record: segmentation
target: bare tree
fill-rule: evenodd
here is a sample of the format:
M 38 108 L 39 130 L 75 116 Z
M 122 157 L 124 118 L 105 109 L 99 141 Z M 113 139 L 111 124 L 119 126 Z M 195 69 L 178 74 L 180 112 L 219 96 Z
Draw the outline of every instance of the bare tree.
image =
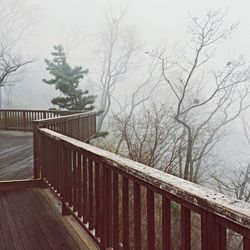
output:
M 240 167 L 235 170 L 229 175 L 225 175 L 225 172 L 223 175 L 223 179 L 221 176 L 220 178 L 218 174 L 211 174 L 211 175 L 216 182 L 216 186 L 219 191 L 237 199 L 242 200 L 246 202 L 250 202 L 250 164 L 248 164 L 244 167 Z
M 140 162 L 149 166 L 160 169 L 165 172 L 172 172 L 176 162 L 178 152 L 177 147 L 177 124 L 171 118 L 168 113 L 168 109 L 162 105 L 163 106 L 157 107 L 153 102 L 150 109 L 145 109 L 141 110 L 135 114 L 127 114 L 114 115 L 114 131 L 116 137 L 122 135 L 123 141 L 123 145 L 120 153 L 129 158 L 138 162 Z
M 102 127 L 105 118 L 109 112 L 112 100 L 112 95 L 117 85 L 121 80 L 125 78 L 128 72 L 128 67 L 130 63 L 133 56 L 138 48 L 138 44 L 135 38 L 134 31 L 124 26 L 123 22 L 125 13 L 123 11 L 120 15 L 116 16 L 110 11 L 106 16 L 107 29 L 104 30 L 102 42 L 101 59 L 102 64 L 100 74 L 100 87 L 101 91 L 100 102 L 100 108 L 103 112 L 98 116 L 97 130 L 100 131 Z
M 185 155 L 180 156 L 184 162 L 181 177 L 191 181 L 198 182 L 198 178 L 200 174 L 201 164 L 205 157 L 209 155 L 214 146 L 219 142 L 223 135 L 223 128 L 229 123 L 239 117 L 240 113 L 248 107 L 246 101 L 249 91 L 249 86 L 247 85 L 249 78 L 249 68 L 242 57 L 226 62 L 224 66 L 220 69 L 214 69 L 209 63 L 212 58 L 217 44 L 225 39 L 229 37 L 235 25 L 225 28 L 223 23 L 225 15 L 218 11 L 214 12 L 208 12 L 204 19 L 190 16 L 191 21 L 188 29 L 191 36 L 191 44 L 189 47 L 193 55 L 190 60 L 190 56 L 183 56 L 178 60 L 174 61 L 166 55 L 164 56 L 152 53 L 152 56 L 157 57 L 161 63 L 162 74 L 169 88 L 175 99 L 173 116 L 176 122 L 180 124 L 184 130 L 186 144 L 185 149 Z M 175 77 L 172 76 L 175 71 Z
M 61 43 L 64 48 L 65 52 L 65 54 L 69 57 L 71 53 L 79 47 L 84 41 L 86 39 L 85 34 L 81 28 L 79 29 L 77 29 L 73 27 L 63 27 L 61 37 L 62 42 Z
M 0 10 L 1 8 L 0 17 L 1 22 L 0 33 L 0 88 L 9 85 L 13 85 L 13 78 L 10 83 L 10 78 L 12 77 L 28 64 L 33 63 L 34 59 L 25 58 L 20 52 L 19 44 L 24 34 L 30 27 L 34 23 L 33 12 L 27 7 L 23 1 L 16 0 L 8 1 L 3 0 L 0 4 Z
M 11 52 L 9 54 L 8 49 L 4 48 L 2 48 L 0 54 L 0 87 L 6 86 L 10 77 L 19 70 L 26 65 L 31 63 L 35 60 L 34 59 L 30 60 L 27 60 L 22 57 L 23 56 L 17 55 L 12 55 Z
M 130 97 L 127 98 L 124 105 L 121 105 L 119 101 L 116 102 L 118 102 L 120 107 L 120 111 L 115 113 L 114 114 L 115 120 L 122 116 L 122 115 L 126 114 L 126 119 L 122 119 L 126 124 L 121 125 L 125 128 L 126 128 L 128 123 L 130 123 L 133 116 L 137 109 L 143 105 L 148 101 L 149 101 L 153 94 L 158 88 L 163 79 L 162 80 L 161 72 L 158 71 L 158 61 L 156 58 L 152 58 L 152 59 L 149 64 L 147 74 L 148 74 L 146 78 L 140 83 L 132 93 Z M 123 133 L 120 133 L 120 138 L 117 144 L 115 152 L 115 153 L 119 154 L 120 148 L 124 140 L 123 135 Z M 156 111 L 156 106 L 155 109 Z

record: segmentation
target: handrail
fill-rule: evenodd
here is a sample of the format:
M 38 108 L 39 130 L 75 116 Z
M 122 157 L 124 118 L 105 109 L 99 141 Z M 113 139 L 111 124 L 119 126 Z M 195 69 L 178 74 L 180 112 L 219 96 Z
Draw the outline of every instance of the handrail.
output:
M 61 121 L 72 120 L 76 118 L 74 117 L 88 116 L 94 115 L 97 113 L 93 112 L 77 112 L 79 113 L 75 113 L 59 117 L 55 117 L 44 119 L 33 120 L 33 123 L 47 124 L 58 123 L 56 122 Z
M 9 130 L 17 130 L 28 131 L 32 132 L 33 131 L 32 122 L 33 120 L 44 119 L 48 119 L 57 117 L 62 116 L 70 115 L 78 113 L 82 113 L 82 111 L 78 111 L 58 110 L 35 110 L 15 109 L 0 109 L 0 129 Z
M 40 109 L 31 109 L 33 110 L 27 109 L 0 109 L 0 111 L 6 111 L 11 112 L 13 111 L 24 112 L 22 111 L 27 112 L 31 112 L 29 111 L 38 112 L 46 112 L 57 113 L 61 113 L 66 114 L 66 113 L 70 114 L 81 113 L 84 111 L 78 110 L 56 110 Z
M 227 229 L 232 230 L 243 236 L 243 250 L 250 249 L 250 204 L 224 195 L 144 165 L 76 140 L 45 128 L 38 129 L 38 135 L 41 141 L 38 153 L 38 163 L 41 168 L 42 178 L 62 200 L 64 213 L 70 213 L 77 218 L 80 223 L 102 249 L 108 248 L 119 249 L 121 245 L 125 249 L 142 249 L 142 244 L 147 244 L 147 249 L 156 249 L 156 234 L 155 225 L 156 221 L 155 212 L 157 195 L 161 197 L 161 206 L 160 211 L 161 215 L 161 243 L 162 249 L 171 249 L 171 205 L 174 201 L 179 204 L 181 241 L 181 249 L 191 249 L 192 211 L 200 215 L 201 225 L 201 249 L 226 249 L 227 239 Z M 146 243 L 142 234 L 142 223 L 141 212 L 144 208 L 146 212 Z M 143 200 L 146 195 L 146 201 L 143 205 Z M 131 206 L 131 196 L 133 200 L 133 206 Z M 53 148 L 53 157 L 50 156 Z M 143 195 L 144 188 L 147 192 Z M 131 215 L 133 219 L 131 224 Z

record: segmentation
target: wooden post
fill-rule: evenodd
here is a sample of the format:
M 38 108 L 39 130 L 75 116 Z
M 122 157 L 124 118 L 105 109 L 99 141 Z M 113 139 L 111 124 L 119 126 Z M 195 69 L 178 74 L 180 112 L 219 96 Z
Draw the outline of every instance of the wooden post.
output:
M 7 111 L 3 111 L 4 119 L 4 127 L 6 130 L 8 126 L 7 125 Z
M 82 119 L 80 115 L 78 118 L 78 140 L 83 140 L 82 135 Z
M 88 115 L 88 142 L 89 144 L 90 136 L 90 125 L 91 127 L 90 120 L 90 115 Z
M 67 149 L 62 142 L 61 145 L 62 155 L 61 153 L 62 160 L 61 158 L 62 166 L 62 215 L 69 215 L 69 210 L 66 205 L 66 202 L 68 202 L 68 189 L 69 187 L 68 182 L 68 178 L 67 173 L 68 175 L 69 161 L 69 153 Z
M 38 158 L 39 154 L 38 156 L 39 150 L 39 141 L 38 134 L 39 124 L 35 123 L 33 123 L 33 149 L 34 171 L 34 179 L 37 179 L 41 177 L 40 170 L 39 160 Z
M 25 133 L 26 129 L 26 113 L 24 110 L 22 115 L 23 117 L 23 130 Z
M 212 213 L 208 212 L 203 214 L 202 213 L 201 222 L 202 222 L 201 227 L 202 245 L 202 249 L 207 250 L 225 250 L 226 248 L 226 228 L 220 225 L 216 222 L 216 215 Z

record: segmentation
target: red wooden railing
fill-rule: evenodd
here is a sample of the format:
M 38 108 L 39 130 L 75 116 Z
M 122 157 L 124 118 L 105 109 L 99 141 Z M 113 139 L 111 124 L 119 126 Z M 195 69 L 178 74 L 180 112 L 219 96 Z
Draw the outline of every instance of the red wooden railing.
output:
M 187 250 L 191 249 L 214 250 L 222 250 L 227 249 L 227 231 L 232 230 L 240 235 L 243 239 L 243 250 L 250 250 L 250 204 L 214 192 L 208 189 L 162 172 L 79 141 L 45 128 L 39 128 L 37 135 L 40 141 L 37 153 L 37 163 L 41 171 L 41 178 L 54 192 L 62 200 L 63 214 L 72 214 L 101 249 L 112 248 L 116 250 L 121 249 L 147 249 L 151 250 L 158 249 L 178 249 Z M 194 212 L 199 218 L 201 224 L 198 230 L 200 234 L 200 247 L 193 248 L 192 243 L 192 220 Z M 171 223 L 174 208 L 178 203 L 180 208 L 174 211 L 180 216 L 180 236 L 179 245 L 175 246 L 173 241 L 172 232 L 179 225 Z
M 11 130 L 33 131 L 32 121 L 34 120 L 38 120 L 51 118 L 74 114 L 78 113 L 82 113 L 82 111 L 69 111 L 47 110 L 32 110 L 10 109 L 0 109 L 0 129 Z
M 96 114 L 93 112 L 86 112 L 84 113 L 80 113 L 69 115 L 53 118 L 44 119 L 38 120 L 33 120 L 33 140 L 34 162 L 34 178 L 40 178 L 41 173 L 40 172 L 40 167 L 37 162 L 38 162 L 38 148 L 41 142 L 40 142 L 38 134 L 38 128 L 47 128 L 51 130 L 78 140 L 83 141 L 87 141 L 96 135 Z

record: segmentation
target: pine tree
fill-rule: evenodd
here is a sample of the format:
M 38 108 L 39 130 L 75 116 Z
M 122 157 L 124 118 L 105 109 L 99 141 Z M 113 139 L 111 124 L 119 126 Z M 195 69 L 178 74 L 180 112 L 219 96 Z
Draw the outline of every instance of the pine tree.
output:
M 60 109 L 75 110 L 80 110 L 89 111 L 94 109 L 94 104 L 96 96 L 92 95 L 88 95 L 88 90 L 82 91 L 79 87 L 79 81 L 84 78 L 84 76 L 88 74 L 88 69 L 83 70 L 81 66 L 77 66 L 73 68 L 67 63 L 67 59 L 64 51 L 63 46 L 59 45 L 54 47 L 54 52 L 50 53 L 54 57 L 52 61 L 45 59 L 45 63 L 48 64 L 46 68 L 53 77 L 53 78 L 49 80 L 43 79 L 44 82 L 50 85 L 55 85 L 55 88 L 63 94 L 61 96 L 54 98 L 51 101 L 53 105 L 57 105 Z

